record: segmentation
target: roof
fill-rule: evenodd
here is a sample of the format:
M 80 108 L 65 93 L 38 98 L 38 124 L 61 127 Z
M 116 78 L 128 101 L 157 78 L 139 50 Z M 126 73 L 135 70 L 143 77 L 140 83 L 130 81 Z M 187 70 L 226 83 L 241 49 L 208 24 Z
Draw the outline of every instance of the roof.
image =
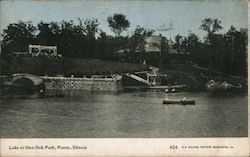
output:
M 155 44 L 160 45 L 163 37 L 164 38 L 166 37 L 153 35 L 151 36 L 146 38 L 145 40 L 147 44 L 157 43 Z M 168 40 L 166 40 L 166 44 L 167 42 L 169 46 L 173 46 L 174 44 L 173 40 L 171 38 Z
M 161 52 L 161 48 L 160 47 L 162 39 L 162 38 L 166 38 L 160 35 L 156 36 L 158 35 L 152 35 L 148 37 L 145 40 L 146 43 L 144 49 L 145 47 L 145 52 L 157 52 L 157 53 Z M 171 47 L 175 44 L 174 43 L 171 38 L 168 40 L 165 41 L 168 43 L 168 44 L 170 48 L 170 52 L 168 53 L 173 54 L 178 54 L 177 50 L 176 50 Z M 121 54 L 127 51 L 128 53 L 129 51 L 129 49 L 122 49 L 117 51 L 114 53 Z M 140 50 L 138 49 L 136 49 L 135 52 L 140 52 Z
M 146 43 L 154 43 L 161 44 L 162 36 L 159 36 L 153 35 L 149 37 L 148 37 L 145 39 Z

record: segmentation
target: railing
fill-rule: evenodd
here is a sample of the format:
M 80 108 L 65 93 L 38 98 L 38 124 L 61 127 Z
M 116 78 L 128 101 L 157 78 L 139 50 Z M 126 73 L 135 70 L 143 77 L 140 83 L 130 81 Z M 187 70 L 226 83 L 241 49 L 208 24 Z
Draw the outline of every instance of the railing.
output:
M 148 85 L 151 85 L 151 83 L 144 79 L 140 77 L 133 74 L 130 74 L 129 73 L 125 74 L 125 75 L 138 81 Z
M 102 80 L 107 81 L 114 81 L 119 80 L 121 79 L 121 75 L 120 77 L 116 77 L 108 78 L 107 77 L 101 78 L 93 77 L 89 78 L 85 77 L 62 77 L 64 76 L 56 77 L 46 76 L 42 76 L 43 79 L 50 79 L 61 80 L 65 79 L 63 80 L 84 80 L 88 81 L 87 80 L 91 81 L 95 80 L 93 81 L 104 81 Z

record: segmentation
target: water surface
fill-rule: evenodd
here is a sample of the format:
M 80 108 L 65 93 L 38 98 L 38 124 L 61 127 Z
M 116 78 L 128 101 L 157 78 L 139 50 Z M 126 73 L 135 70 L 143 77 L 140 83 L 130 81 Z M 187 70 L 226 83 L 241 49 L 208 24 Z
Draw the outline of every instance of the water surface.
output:
M 108 93 L 99 93 L 83 92 L 79 93 L 75 96 L 68 96 L 61 98 L 52 97 L 50 98 L 28 98 L 30 99 L 2 98 L 0 101 L 0 137 L 9 137 L 13 138 L 30 137 L 40 138 L 51 137 L 60 138 L 67 137 L 71 138 L 76 137 L 117 137 L 121 138 L 134 137 L 168 137 L 240 137 L 247 136 L 247 114 L 247 94 L 239 94 L 211 95 L 205 92 L 185 92 L 170 94 L 154 91 L 142 91 L 138 92 L 125 92 L 116 94 Z M 196 105 L 189 105 L 185 106 L 179 105 L 163 105 L 162 100 L 167 96 L 171 99 L 180 99 L 184 97 L 196 100 Z

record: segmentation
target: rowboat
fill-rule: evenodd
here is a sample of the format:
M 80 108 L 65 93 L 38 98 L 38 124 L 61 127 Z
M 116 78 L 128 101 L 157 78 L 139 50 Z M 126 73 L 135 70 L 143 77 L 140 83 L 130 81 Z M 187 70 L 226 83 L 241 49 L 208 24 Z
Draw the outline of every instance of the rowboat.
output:
M 228 83 L 225 81 L 221 82 L 217 82 L 213 80 L 210 80 L 206 85 L 207 90 L 210 92 L 225 92 L 236 91 L 240 91 L 242 88 L 241 84 L 237 85 L 235 85 Z
M 163 104 L 169 105 L 172 104 L 187 105 L 195 105 L 195 100 L 163 100 Z

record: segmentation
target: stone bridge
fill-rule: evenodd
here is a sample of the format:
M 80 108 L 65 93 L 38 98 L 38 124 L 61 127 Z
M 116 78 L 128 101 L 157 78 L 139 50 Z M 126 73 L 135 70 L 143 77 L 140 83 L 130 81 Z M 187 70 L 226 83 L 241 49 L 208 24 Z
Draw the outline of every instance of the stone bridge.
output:
M 34 86 L 35 86 L 39 85 L 43 83 L 43 79 L 42 77 L 30 74 L 22 73 L 16 73 L 18 74 L 14 74 L 12 75 L 12 79 L 13 80 L 9 81 L 10 86 L 11 85 L 17 81 L 22 79 L 26 79 L 32 82 Z

